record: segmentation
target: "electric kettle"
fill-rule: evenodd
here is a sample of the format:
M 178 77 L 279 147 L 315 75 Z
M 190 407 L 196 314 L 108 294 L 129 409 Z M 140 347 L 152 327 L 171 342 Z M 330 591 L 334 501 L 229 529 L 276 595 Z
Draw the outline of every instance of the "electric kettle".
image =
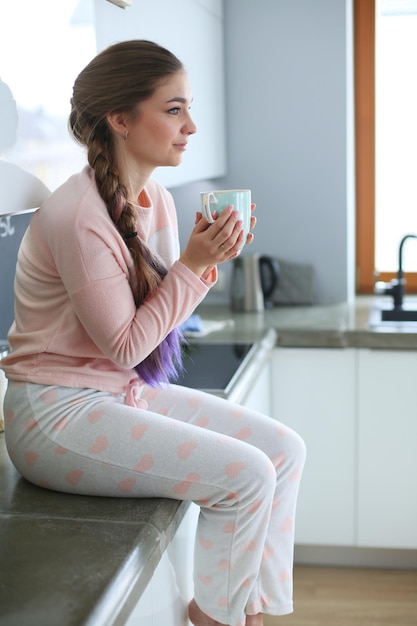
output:
M 258 312 L 263 311 L 265 307 L 272 307 L 272 302 L 271 297 L 279 281 L 279 265 L 277 259 L 268 256 L 257 254 L 250 255 L 242 255 L 233 260 L 232 276 L 231 281 L 231 307 L 233 311 Z

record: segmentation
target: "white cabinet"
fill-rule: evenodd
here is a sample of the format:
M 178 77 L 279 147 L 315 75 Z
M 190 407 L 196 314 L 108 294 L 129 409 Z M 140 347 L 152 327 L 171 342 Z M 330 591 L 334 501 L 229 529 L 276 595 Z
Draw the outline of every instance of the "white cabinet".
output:
M 355 349 L 276 348 L 273 355 L 273 416 L 291 427 L 303 437 L 307 448 L 307 458 L 299 494 L 296 522 L 296 544 L 353 545 L 355 538 Z
M 360 349 L 358 357 L 358 536 L 358 545 L 368 547 L 417 548 L 417 357 L 417 351 L 373 350 Z
M 271 382 L 272 380 L 272 365 L 271 358 L 268 358 L 255 380 L 250 390 L 243 401 L 242 404 L 246 407 L 264 414 L 265 415 L 272 416 Z
M 187 609 L 188 604 L 182 595 L 176 580 L 176 573 L 167 551 L 162 556 L 160 562 L 155 570 L 151 579 L 136 605 L 133 609 L 124 626 L 188 626 Z
M 417 351 L 391 350 L 277 348 L 274 352 L 273 385 L 273 415 L 296 430 L 306 440 L 307 460 L 301 484 L 297 514 L 296 540 L 298 544 L 368 548 L 417 549 L 417 394 L 415 385 L 417 376 Z
M 163 555 L 150 581 L 124 626 L 192 626 L 188 619 L 188 603 L 194 596 L 193 573 L 194 545 L 200 508 L 195 504 L 191 502 L 187 511 L 180 524 L 178 529 Z
M 194 99 L 191 110 L 192 117 L 197 126 L 197 133 L 191 137 L 181 165 L 175 168 L 161 168 L 155 171 L 155 178 L 168 187 L 174 187 L 188 182 L 224 176 L 226 172 L 225 121 L 225 96 L 223 6 L 223 0 L 182 0 L 180 4 L 167 0 L 133 0 L 132 6 L 123 9 L 103 0 L 95 0 L 95 21 L 97 46 L 99 50 L 118 41 L 143 38 L 152 40 L 168 48 L 183 62 L 190 80 Z

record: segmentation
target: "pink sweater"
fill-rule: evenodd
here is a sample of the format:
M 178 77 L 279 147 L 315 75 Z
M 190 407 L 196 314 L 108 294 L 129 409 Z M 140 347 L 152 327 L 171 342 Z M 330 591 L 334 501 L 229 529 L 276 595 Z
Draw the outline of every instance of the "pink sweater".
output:
M 1 363 L 9 379 L 52 385 L 89 388 L 118 393 L 124 392 L 139 380 L 133 367 L 145 358 L 171 330 L 187 318 L 206 294 L 213 281 L 203 281 L 177 259 L 179 255 L 176 214 L 172 196 L 155 181 L 149 181 L 141 195 L 138 210 L 138 232 L 151 248 L 160 255 L 169 271 L 155 294 L 137 309 L 131 292 L 129 272 L 132 262 L 127 247 L 111 220 L 96 187 L 93 171 L 87 166 L 82 172 L 72 177 L 49 197 L 34 214 L 19 251 L 15 285 L 15 319 L 8 336 L 12 351 Z

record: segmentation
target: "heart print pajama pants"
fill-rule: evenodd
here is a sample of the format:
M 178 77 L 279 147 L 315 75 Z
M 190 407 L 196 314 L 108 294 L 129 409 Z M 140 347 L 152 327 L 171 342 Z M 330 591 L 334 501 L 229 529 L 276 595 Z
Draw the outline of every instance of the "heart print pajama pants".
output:
M 9 381 L 5 399 L 6 441 L 11 459 L 21 474 L 31 482 L 49 489 L 78 494 L 131 498 L 158 497 L 194 501 L 200 508 L 195 548 L 194 571 L 195 600 L 201 610 L 222 624 L 244 626 L 246 614 L 262 613 L 280 615 L 292 613 L 292 575 L 296 500 L 305 458 L 305 444 L 296 433 L 276 420 L 209 394 L 175 385 L 168 385 L 160 389 L 140 387 L 140 400 L 130 405 L 127 395 L 84 389 L 77 389 Z

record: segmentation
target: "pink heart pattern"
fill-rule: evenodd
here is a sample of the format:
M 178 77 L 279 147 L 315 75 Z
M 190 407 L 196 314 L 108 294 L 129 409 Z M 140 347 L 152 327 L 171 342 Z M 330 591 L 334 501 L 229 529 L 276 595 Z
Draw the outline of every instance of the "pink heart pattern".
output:
M 235 463 L 231 463 L 226 466 L 226 475 L 230 478 L 235 478 L 239 473 L 245 469 L 245 464 L 241 462 L 233 462 Z
M 140 440 L 144 435 L 149 428 L 150 427 L 146 424 L 138 424 L 134 426 L 133 426 L 131 430 L 131 435 L 132 439 L 136 440 Z
M 129 478 L 122 480 L 118 485 L 119 490 L 123 493 L 130 493 L 133 489 L 134 486 L 136 482 L 136 478 Z
M 24 453 L 24 457 L 26 462 L 29 467 L 32 467 L 38 458 L 38 454 L 32 451 L 27 451 Z
M 154 461 L 152 455 L 144 455 L 140 460 L 138 464 L 135 465 L 133 469 L 138 472 L 142 473 L 146 473 L 148 471 L 153 467 L 154 463 Z
M 88 452 L 91 454 L 99 454 L 108 448 L 108 440 L 106 436 L 102 435 L 98 437 L 97 438 L 93 444 L 89 447 Z
M 178 457 L 182 459 L 186 459 L 190 456 L 197 446 L 196 442 L 190 441 L 184 443 L 177 447 L 177 451 Z
M 80 481 L 83 475 L 83 471 L 81 470 L 75 470 L 68 472 L 66 475 L 66 479 L 69 484 L 73 486 L 77 485 Z

